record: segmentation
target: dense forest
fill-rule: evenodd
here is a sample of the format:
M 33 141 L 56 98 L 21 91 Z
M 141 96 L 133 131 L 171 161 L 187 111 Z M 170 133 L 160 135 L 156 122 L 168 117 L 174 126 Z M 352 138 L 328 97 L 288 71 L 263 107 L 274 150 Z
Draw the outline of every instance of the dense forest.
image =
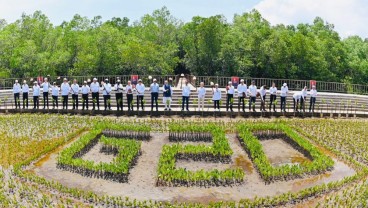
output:
M 311 79 L 352 83 L 368 83 L 368 39 L 364 40 L 360 37 L 354 36 L 342 39 L 331 24 L 318 17 L 314 19 L 313 24 L 281 25 L 271 26 L 269 22 L 256 10 L 240 15 L 235 15 L 231 21 L 225 19 L 223 15 L 212 16 L 207 18 L 196 16 L 189 22 L 183 22 L 175 18 L 166 7 L 162 8 L 144 16 L 138 21 L 132 22 L 126 17 L 122 18 L 118 17 L 103 22 L 101 16 L 97 16 L 92 19 L 76 15 L 70 21 L 66 21 L 57 26 L 53 25 L 45 14 L 39 11 L 29 15 L 23 14 L 20 19 L 12 23 L 0 20 L 0 77 L 25 77 L 50 74 L 51 76 L 66 75 L 90 75 L 139 74 L 173 74 L 184 73 L 197 75 L 240 76 L 298 79 Z

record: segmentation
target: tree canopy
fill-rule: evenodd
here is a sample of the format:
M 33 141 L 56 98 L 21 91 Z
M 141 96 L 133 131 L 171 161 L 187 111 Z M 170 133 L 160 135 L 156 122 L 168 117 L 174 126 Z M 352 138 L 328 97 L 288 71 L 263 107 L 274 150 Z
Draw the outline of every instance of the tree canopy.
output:
M 115 17 L 110 20 L 102 21 L 102 16 L 97 16 L 91 19 L 76 14 L 72 19 L 56 26 L 41 11 L 37 11 L 30 15 L 23 14 L 21 18 L 12 23 L 8 23 L 4 20 L 0 20 L 0 77 L 25 77 L 43 75 L 59 76 L 134 74 L 169 74 L 188 73 L 200 76 L 243 76 L 294 79 L 312 79 L 330 81 L 356 83 L 368 83 L 368 41 L 356 36 L 342 39 L 334 29 L 333 25 L 316 16 L 313 24 L 283 25 L 282 24 L 273 26 L 256 10 L 239 15 L 235 15 L 231 22 L 221 15 L 206 17 L 194 16 L 191 21 L 185 23 L 175 18 L 166 7 L 164 7 L 144 16 L 140 20 L 131 23 L 127 17 Z

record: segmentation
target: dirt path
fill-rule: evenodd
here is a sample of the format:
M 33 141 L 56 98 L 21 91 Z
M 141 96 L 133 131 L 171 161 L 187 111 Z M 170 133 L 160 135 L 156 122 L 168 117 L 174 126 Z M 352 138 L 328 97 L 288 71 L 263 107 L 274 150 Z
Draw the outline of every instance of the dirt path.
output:
M 211 169 L 215 167 L 219 169 L 225 169 L 232 166 L 242 167 L 246 174 L 244 184 L 232 187 L 213 187 L 209 188 L 191 187 L 156 187 L 158 161 L 164 144 L 170 143 L 168 139 L 168 134 L 164 133 L 151 133 L 152 137 L 151 141 L 147 142 L 142 142 L 142 155 L 139 157 L 137 165 L 131 170 L 128 183 L 116 183 L 101 179 L 90 178 L 84 177 L 78 174 L 60 170 L 56 168 L 56 153 L 52 154 L 47 161 L 44 162 L 42 166 L 36 167 L 29 167 L 37 174 L 51 180 L 55 180 L 69 187 L 75 187 L 87 190 L 91 190 L 99 194 L 106 194 L 114 196 L 120 196 L 132 198 L 140 200 L 175 201 L 185 202 L 186 201 L 207 203 L 211 201 L 238 201 L 245 198 L 272 196 L 278 195 L 290 191 L 296 191 L 319 184 L 342 179 L 343 177 L 353 175 L 355 171 L 343 163 L 335 159 L 335 166 L 334 170 L 325 174 L 317 176 L 312 176 L 302 179 L 297 179 L 285 182 L 277 182 L 266 185 L 254 168 L 247 155 L 236 138 L 234 134 L 227 135 L 230 145 L 234 152 L 232 164 L 221 164 L 209 163 L 205 164 L 200 162 L 182 161 L 178 161 L 177 166 L 184 167 L 182 166 L 190 167 L 191 170 L 202 169 Z M 106 155 L 102 153 L 98 153 L 98 145 L 84 157 L 91 159 L 106 160 Z M 283 148 L 292 148 L 285 145 Z M 271 157 L 277 153 L 271 153 Z

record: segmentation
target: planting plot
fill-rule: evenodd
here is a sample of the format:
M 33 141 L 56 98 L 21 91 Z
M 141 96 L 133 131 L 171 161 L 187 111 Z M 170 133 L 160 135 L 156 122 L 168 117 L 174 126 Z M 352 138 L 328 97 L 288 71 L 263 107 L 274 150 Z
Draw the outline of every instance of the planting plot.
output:
M 300 177 L 304 174 L 319 174 L 324 172 L 333 168 L 334 162 L 331 158 L 321 152 L 309 142 L 301 137 L 289 127 L 283 124 L 256 124 L 252 125 L 244 124 L 238 126 L 239 139 L 245 149 L 251 157 L 263 179 L 267 182 L 272 182 L 276 180 L 289 180 L 293 178 Z M 299 164 L 284 164 L 280 166 L 274 167 L 267 157 L 259 140 L 272 139 L 276 138 L 280 138 L 295 148 L 312 161 L 312 162 L 306 160 Z

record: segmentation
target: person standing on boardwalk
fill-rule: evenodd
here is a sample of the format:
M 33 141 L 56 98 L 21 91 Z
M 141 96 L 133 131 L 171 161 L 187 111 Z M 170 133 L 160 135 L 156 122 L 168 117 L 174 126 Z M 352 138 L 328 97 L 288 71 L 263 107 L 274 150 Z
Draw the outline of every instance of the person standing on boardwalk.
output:
M 112 90 L 111 84 L 110 84 L 108 79 L 105 79 L 105 81 L 102 85 L 102 90 L 104 101 L 104 107 L 105 109 L 104 108 L 105 112 L 107 109 L 111 110 L 111 96 L 110 94 Z
M 271 107 L 273 106 L 273 111 L 276 112 L 276 104 L 275 104 L 277 93 L 277 86 L 276 88 L 275 83 L 272 83 L 272 88 L 271 86 L 269 90 L 270 96 L 270 100 L 269 111 L 271 111 Z
M 118 79 L 114 86 L 115 93 L 116 99 L 117 109 L 119 112 L 119 110 L 123 111 L 123 85 L 121 83 L 120 79 Z
M 95 106 L 97 102 L 97 106 L 98 110 L 100 110 L 99 99 L 100 86 L 98 82 L 97 83 L 97 78 L 93 78 L 93 81 L 90 85 L 90 87 L 92 94 L 93 109 L 91 110 L 95 110 Z
M 265 105 L 266 99 L 266 86 L 264 85 L 262 86 L 261 87 L 259 93 L 260 94 L 261 102 L 260 111 L 262 112 L 266 112 L 265 108 L 266 104 Z
M 154 102 L 156 105 L 156 111 L 158 111 L 158 100 L 159 86 L 156 79 L 153 79 L 153 82 L 150 87 L 151 97 L 151 111 L 153 111 Z
M 43 109 L 47 108 L 46 107 L 46 105 L 48 110 L 49 106 L 49 91 L 51 87 L 49 81 L 48 83 L 48 78 L 44 78 L 44 82 L 41 85 L 41 86 L 43 90 Z
M 169 84 L 167 80 L 164 81 L 163 90 L 163 102 L 165 106 L 165 111 L 167 110 L 171 111 L 172 94 L 172 88 L 170 84 Z
M 138 83 L 136 86 L 136 90 L 137 106 L 137 110 L 139 110 L 139 106 L 141 105 L 141 108 L 143 112 L 144 110 L 144 101 L 143 103 L 145 90 L 145 85 L 143 84 L 141 78 L 140 80 L 139 78 Z
M 302 91 L 302 96 L 300 100 L 300 104 L 301 108 L 300 110 L 304 110 L 302 111 L 305 112 L 305 105 L 308 92 L 307 86 L 306 86 L 302 89 L 301 93 Z
M 198 96 L 198 110 L 199 112 L 201 107 L 202 107 L 202 111 L 204 111 L 204 104 L 206 92 L 206 88 L 204 86 L 204 82 L 202 82 L 201 81 L 200 86 L 197 90 Z
M 242 105 L 242 111 L 245 112 L 245 102 L 247 91 L 247 86 L 244 82 L 244 79 L 242 79 L 241 78 L 240 83 L 237 88 L 238 96 L 238 108 L 240 112 L 240 105 Z
M 189 99 L 191 91 L 188 81 L 186 79 L 185 84 L 182 88 L 182 111 L 184 111 L 184 106 L 185 106 L 187 111 L 189 111 Z
M 16 110 L 19 107 L 20 110 L 20 92 L 22 91 L 21 86 L 18 82 L 18 80 L 15 80 L 15 84 L 14 82 L 13 89 L 14 99 Z
M 133 107 L 132 103 L 133 99 L 133 91 L 134 89 L 132 83 L 131 85 L 131 81 L 128 81 L 126 86 L 125 88 L 126 98 L 127 96 L 128 111 L 133 111 Z
M 257 86 L 255 85 L 255 81 L 252 81 L 251 85 L 249 87 L 249 92 L 250 96 L 249 103 L 249 111 L 251 111 L 251 106 L 252 108 L 254 113 L 255 111 L 256 113 L 255 106 L 257 94 Z
M 63 84 L 62 82 L 60 89 L 61 87 L 61 93 L 63 105 L 63 109 L 68 109 L 68 96 L 70 92 L 70 86 L 67 79 L 65 78 L 64 77 Z
M 56 82 L 53 82 L 52 91 L 52 97 L 53 105 L 53 109 L 55 109 L 55 105 L 58 110 L 58 98 L 60 89 L 57 85 Z
M 78 110 L 78 97 L 80 89 L 76 79 L 75 80 L 74 78 L 73 83 L 71 86 L 72 99 L 73 103 L 73 111 L 74 109 Z
M 39 109 L 39 102 L 40 90 L 40 86 L 39 86 L 37 81 L 34 82 L 33 91 L 33 98 L 34 108 L 32 109 L 37 109 L 35 108 Z
M 311 95 L 310 101 L 309 112 L 311 112 L 311 109 L 314 114 L 314 108 L 316 100 L 317 94 L 316 86 L 314 85 L 313 85 L 311 90 L 310 91 L 310 97 Z
M 84 81 L 82 88 L 81 86 L 82 100 L 82 110 L 86 109 L 85 108 L 85 106 L 88 111 L 88 105 L 89 99 L 88 97 L 90 92 L 90 88 L 87 84 L 87 81 Z
M 26 80 L 24 80 L 23 83 L 22 87 L 23 99 L 23 109 L 25 109 L 25 106 L 28 110 L 28 104 L 30 103 L 28 103 L 29 87 Z
M 233 111 L 233 98 L 235 90 L 233 85 L 232 84 L 231 80 L 229 83 L 228 81 L 228 86 L 226 88 L 227 99 L 226 102 L 226 111 L 230 110 L 229 109 L 229 107 L 232 113 Z
M 213 95 L 212 99 L 214 103 L 214 111 L 216 111 L 216 108 L 219 112 L 220 110 L 220 102 L 222 95 L 221 90 L 222 89 L 218 88 L 218 84 L 214 84 L 216 85 L 213 87 L 212 86 L 212 91 Z
M 281 86 L 281 91 L 280 95 L 281 99 L 281 111 L 286 112 L 286 99 L 288 91 L 288 88 L 287 83 L 284 83 L 282 87 Z

